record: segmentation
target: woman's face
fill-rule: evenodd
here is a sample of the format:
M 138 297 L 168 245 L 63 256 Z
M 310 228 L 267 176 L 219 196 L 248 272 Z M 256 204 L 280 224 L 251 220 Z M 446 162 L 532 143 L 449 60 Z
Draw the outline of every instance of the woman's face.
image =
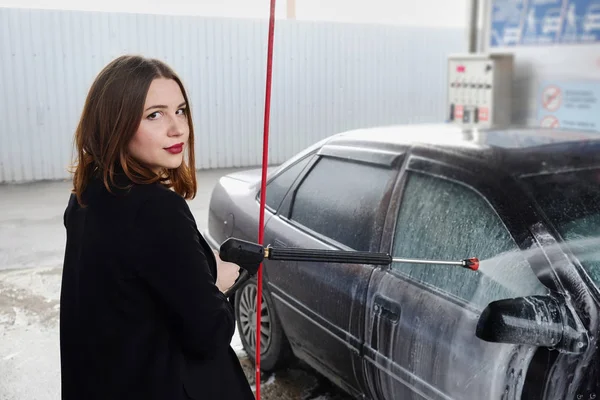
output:
M 137 160 L 158 173 L 163 169 L 177 169 L 183 161 L 184 150 L 189 138 L 189 129 L 186 104 L 182 93 L 176 81 L 170 79 L 158 78 L 151 83 L 145 102 L 142 119 L 138 129 L 128 146 L 129 153 Z

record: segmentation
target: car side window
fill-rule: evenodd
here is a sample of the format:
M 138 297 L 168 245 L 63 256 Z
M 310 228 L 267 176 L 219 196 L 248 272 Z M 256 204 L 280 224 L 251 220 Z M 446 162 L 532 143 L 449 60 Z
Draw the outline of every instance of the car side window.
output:
M 376 215 L 381 203 L 387 187 L 395 176 L 393 168 L 328 157 L 322 157 L 302 181 L 295 194 L 291 212 L 290 219 L 317 233 L 334 240 L 355 250 L 366 251 L 370 249 L 371 240 L 376 233 L 377 226 Z
M 477 272 L 456 266 L 400 263 L 393 263 L 394 270 L 413 279 L 482 307 L 496 300 L 515 297 L 547 293 L 547 289 L 539 281 L 499 216 L 488 202 L 478 192 L 462 184 L 420 173 L 409 172 L 396 225 L 393 248 L 394 257 L 405 258 L 456 261 L 476 256 L 482 262 Z
M 266 205 L 274 211 L 277 211 L 287 193 L 295 181 L 313 157 L 307 156 L 286 169 L 267 184 L 266 195 Z M 260 192 L 258 197 L 260 200 Z

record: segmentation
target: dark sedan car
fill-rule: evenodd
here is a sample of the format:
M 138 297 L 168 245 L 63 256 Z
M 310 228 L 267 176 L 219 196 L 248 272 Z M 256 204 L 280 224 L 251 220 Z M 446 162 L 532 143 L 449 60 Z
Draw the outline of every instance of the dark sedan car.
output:
M 404 258 L 454 261 L 477 256 L 482 262 L 478 272 L 450 265 L 431 265 L 403 262 L 385 266 L 265 261 L 262 319 L 261 368 L 268 371 L 281 366 L 295 354 L 350 394 L 363 399 L 591 399 L 600 398 L 600 357 L 598 346 L 600 324 L 600 134 L 536 129 L 472 131 L 446 125 L 425 125 L 358 130 L 335 135 L 310 147 L 270 173 L 266 192 L 265 245 L 318 249 L 333 249 L 381 252 Z M 215 248 L 231 236 L 256 242 L 260 200 L 260 171 L 249 171 L 223 177 L 212 192 L 207 238 Z M 254 353 L 256 281 L 249 281 L 235 296 L 234 302 L 243 344 L 251 357 Z

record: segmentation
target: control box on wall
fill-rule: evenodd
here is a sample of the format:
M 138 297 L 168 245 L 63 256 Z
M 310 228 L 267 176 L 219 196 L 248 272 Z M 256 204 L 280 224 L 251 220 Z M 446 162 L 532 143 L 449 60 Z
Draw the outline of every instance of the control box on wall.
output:
M 511 125 L 511 102 L 513 79 L 513 54 L 464 54 L 462 55 L 451 55 L 448 59 L 448 92 L 447 101 L 448 118 L 450 122 L 469 127 L 489 128 Z

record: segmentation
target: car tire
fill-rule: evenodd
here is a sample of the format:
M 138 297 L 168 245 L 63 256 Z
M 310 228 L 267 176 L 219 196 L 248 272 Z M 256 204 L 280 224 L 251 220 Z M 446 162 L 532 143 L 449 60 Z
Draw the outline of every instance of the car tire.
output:
M 261 350 L 261 355 L 260 366 L 263 371 L 270 372 L 284 367 L 288 365 L 292 358 L 292 352 L 289 343 L 276 314 L 274 306 L 269 296 L 263 293 L 262 299 Z M 251 279 L 241 286 L 235 295 L 234 303 L 235 315 L 240 339 L 244 348 L 250 359 L 255 360 L 256 346 L 256 318 L 255 314 L 257 299 L 257 292 L 258 288 L 256 279 Z

